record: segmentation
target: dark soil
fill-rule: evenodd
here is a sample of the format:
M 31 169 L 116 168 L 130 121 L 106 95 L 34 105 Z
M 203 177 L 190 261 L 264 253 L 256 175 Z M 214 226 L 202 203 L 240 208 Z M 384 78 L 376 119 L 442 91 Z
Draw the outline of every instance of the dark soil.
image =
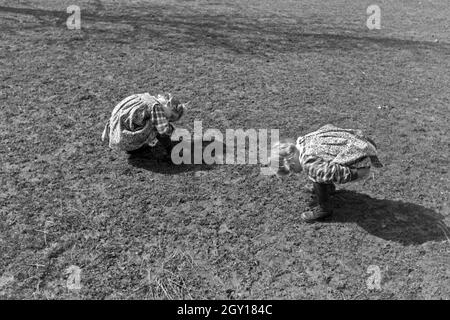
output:
M 370 31 L 365 24 L 368 1 L 262 1 L 250 0 L 246 6 L 239 1 L 80 1 L 82 30 L 68 30 L 66 25 L 68 1 L 22 1 L 0 0 L 0 160 L 0 297 L 36 299 L 173 299 L 177 298 L 240 299 L 278 298 L 289 299 L 450 299 L 449 247 L 450 197 L 449 153 L 450 11 L 447 1 L 378 1 L 382 9 L 382 29 Z M 364 130 L 377 142 L 384 167 L 369 182 L 343 185 L 334 197 L 335 213 L 330 221 L 304 225 L 298 217 L 306 209 L 311 197 L 302 190 L 308 181 L 301 175 L 281 179 L 262 176 L 258 165 L 170 165 L 151 156 L 131 156 L 110 151 L 99 138 L 115 103 L 133 93 L 168 91 L 193 104 L 179 125 L 192 130 L 193 120 L 203 120 L 203 128 L 275 128 L 284 136 L 294 138 L 327 123 Z M 81 290 L 69 290 L 66 270 L 73 265 L 81 268 Z M 379 266 L 381 273 L 380 289 L 372 289 L 366 284 L 371 276 L 370 266 Z

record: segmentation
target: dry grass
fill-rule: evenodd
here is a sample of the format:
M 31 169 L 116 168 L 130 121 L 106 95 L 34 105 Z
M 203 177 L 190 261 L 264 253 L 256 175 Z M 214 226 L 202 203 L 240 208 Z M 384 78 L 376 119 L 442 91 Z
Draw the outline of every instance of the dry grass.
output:
M 447 1 L 381 1 L 383 30 L 371 32 L 365 27 L 365 10 L 370 1 L 255 1 L 133 1 L 78 1 L 82 9 L 82 31 L 70 31 L 65 28 L 65 1 L 0 1 L 0 136 L 1 178 L 0 193 L 0 297 L 5 298 L 56 299 L 221 299 L 278 298 L 294 299 L 323 298 L 337 299 L 378 298 L 448 299 L 449 219 L 449 104 L 450 54 Z M 294 137 L 329 122 L 339 126 L 364 129 L 378 143 L 385 168 L 369 181 L 348 186 L 335 199 L 336 212 L 331 222 L 305 226 L 297 218 L 311 199 L 302 191 L 306 181 L 303 177 L 267 178 L 259 175 L 259 166 L 168 166 L 151 159 L 128 159 L 126 155 L 110 151 L 99 142 L 103 126 L 114 104 L 131 93 L 171 91 L 193 104 L 180 126 L 192 129 L 193 120 L 203 120 L 203 128 L 279 128 L 283 137 Z M 81 267 L 81 291 L 67 290 L 65 269 L 72 265 Z M 369 265 L 378 265 L 382 273 L 382 291 L 367 290 L 366 282 Z

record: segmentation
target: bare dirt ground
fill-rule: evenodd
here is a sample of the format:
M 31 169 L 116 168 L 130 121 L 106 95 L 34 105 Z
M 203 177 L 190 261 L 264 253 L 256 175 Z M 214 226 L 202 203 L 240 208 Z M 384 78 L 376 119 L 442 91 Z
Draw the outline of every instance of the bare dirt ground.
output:
M 423 1 L 377 1 L 381 8 L 381 30 L 369 30 L 366 25 L 368 1 L 280 1 L 112 1 L 76 1 L 81 8 L 81 30 L 66 29 L 67 7 L 72 1 L 20 1 L 0 0 L 0 157 L 0 298 L 65 299 L 267 298 L 288 299 L 450 299 L 449 244 L 450 207 L 449 198 L 450 9 L 447 0 Z M 283 136 L 295 137 L 327 123 L 365 130 L 377 141 L 384 166 L 371 181 L 346 186 L 335 198 L 336 208 L 332 221 L 310 225 L 301 223 L 299 217 L 310 199 L 302 190 L 307 181 L 303 176 L 280 179 L 260 175 L 258 165 L 170 166 L 151 159 L 128 159 L 126 155 L 110 151 L 100 141 L 102 129 L 114 105 L 128 94 L 146 92 L 170 91 L 193 104 L 179 125 L 191 129 L 194 120 L 202 120 L 204 128 L 279 128 Z M 81 268 L 81 290 L 68 290 L 66 270 L 73 265 Z M 367 286 L 372 266 L 380 268 L 380 289 Z

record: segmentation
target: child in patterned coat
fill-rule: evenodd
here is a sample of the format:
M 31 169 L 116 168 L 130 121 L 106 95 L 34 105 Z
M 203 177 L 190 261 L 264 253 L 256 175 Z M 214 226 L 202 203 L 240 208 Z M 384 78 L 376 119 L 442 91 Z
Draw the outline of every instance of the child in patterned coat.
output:
M 180 103 L 178 99 L 174 98 L 171 94 L 164 95 L 152 96 L 147 92 L 142 94 L 134 94 L 124 99 L 116 105 L 112 112 L 110 119 L 105 126 L 102 136 L 102 141 L 109 141 L 109 147 L 115 150 L 125 151 L 131 154 L 146 146 L 154 146 L 157 142 L 161 143 L 167 153 L 164 158 L 168 159 L 171 153 L 172 143 L 170 138 L 174 130 L 172 123 L 179 120 L 185 112 L 185 105 Z
M 304 171 L 313 183 L 313 189 L 318 199 L 318 205 L 301 214 L 301 219 L 307 222 L 312 222 L 329 216 L 333 213 L 329 194 L 334 192 L 335 188 L 334 183 L 342 184 L 362 179 L 368 176 L 371 166 L 382 167 L 377 155 L 377 148 L 374 142 L 360 130 L 344 129 L 328 124 L 313 132 L 298 138 L 296 142 L 292 140 L 284 140 L 275 145 L 272 151 L 271 163 L 277 174 L 282 175 Z

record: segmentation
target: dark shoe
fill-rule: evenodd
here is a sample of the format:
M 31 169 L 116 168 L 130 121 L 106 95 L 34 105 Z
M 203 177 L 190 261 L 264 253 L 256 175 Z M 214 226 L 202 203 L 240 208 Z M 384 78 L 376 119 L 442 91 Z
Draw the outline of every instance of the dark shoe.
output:
M 309 223 L 322 220 L 331 216 L 333 212 L 332 211 L 332 210 L 324 206 L 317 205 L 317 206 L 312 207 L 307 211 L 302 213 L 300 217 L 303 221 Z

